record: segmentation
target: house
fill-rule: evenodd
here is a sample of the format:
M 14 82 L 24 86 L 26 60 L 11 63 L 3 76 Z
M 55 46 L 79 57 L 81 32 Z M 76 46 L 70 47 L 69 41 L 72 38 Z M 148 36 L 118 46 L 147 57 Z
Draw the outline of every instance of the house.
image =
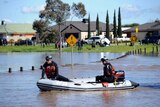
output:
M 0 26 L 0 39 L 7 39 L 8 43 L 9 41 L 13 41 L 15 42 L 21 39 L 22 40 L 30 39 L 35 36 L 36 32 L 36 31 L 32 29 L 32 24 L 4 24 L 4 22 L 2 22 Z
M 77 38 L 82 39 L 80 40 L 87 38 L 88 38 L 88 23 L 84 23 L 81 21 L 65 21 L 67 22 L 63 22 L 60 26 L 58 25 L 53 26 L 53 30 L 54 29 L 58 31 L 62 31 L 61 32 L 62 37 L 67 38 L 72 34 Z M 91 21 L 90 24 L 90 26 L 91 36 L 95 36 L 97 34 L 96 27 L 96 23 L 95 21 Z M 103 35 L 103 37 L 106 33 L 105 34 L 106 30 L 106 24 L 102 22 L 99 22 L 99 24 L 101 35 Z M 110 27 L 110 31 L 112 31 L 113 27 L 113 25 L 108 26 Z
M 138 33 L 136 33 L 136 26 L 129 29 L 123 31 L 123 33 L 127 33 L 127 37 L 130 37 L 135 34 L 139 40 L 143 40 L 145 37 L 145 36 L 149 34 L 150 35 L 158 35 L 156 36 L 160 35 L 160 21 L 158 20 L 157 20 L 154 22 L 147 23 L 137 26 L 138 28 Z

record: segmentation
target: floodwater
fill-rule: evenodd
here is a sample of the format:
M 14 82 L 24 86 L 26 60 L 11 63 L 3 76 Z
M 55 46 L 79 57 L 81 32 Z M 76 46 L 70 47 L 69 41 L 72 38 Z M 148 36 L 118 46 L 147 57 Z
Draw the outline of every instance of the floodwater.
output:
M 125 57 L 109 61 L 114 65 L 116 70 L 124 70 L 125 72 L 126 79 L 128 79 L 139 83 L 141 85 L 135 89 L 127 90 L 105 91 L 55 91 L 41 92 L 36 85 L 36 81 L 37 82 L 41 75 L 41 71 L 39 67 L 43 62 L 46 55 L 52 55 L 59 66 L 60 74 L 61 74 L 69 78 L 77 78 L 94 77 L 98 75 L 102 74 L 102 64 L 98 61 L 102 56 L 106 56 L 109 59 L 113 59 L 125 54 L 123 53 L 116 54 L 112 53 L 73 53 L 72 61 L 71 60 L 71 53 L 62 53 L 61 55 L 58 53 L 4 53 L 0 55 L 0 106 L 3 107 L 64 107 L 91 107 L 95 106 L 104 107 L 149 107 L 159 107 L 160 105 L 160 61 L 160 57 L 152 56 L 147 56 L 129 55 Z M 12 73 L 7 73 L 8 67 L 14 68 L 13 69 Z M 23 73 L 18 70 L 20 66 L 25 67 Z M 31 72 L 31 66 L 35 66 L 36 70 Z M 72 67 L 68 65 L 72 62 L 76 65 Z
M 100 59 L 100 58 L 105 56 L 109 59 L 113 59 L 125 54 L 126 53 L 74 53 L 72 54 L 68 52 L 64 52 L 60 54 L 59 52 L 52 53 L 34 52 L 32 53 L 0 53 L 0 72 L 4 72 L 8 71 L 8 68 L 12 68 L 12 70 L 17 71 L 22 67 L 26 70 L 29 69 L 31 69 L 31 66 L 36 66 L 34 67 L 38 68 L 44 63 L 45 59 L 46 56 L 49 55 L 53 56 L 54 61 L 59 65 L 61 65 L 63 66 L 71 64 L 71 63 L 76 64 L 87 64 L 93 62 L 99 61 Z

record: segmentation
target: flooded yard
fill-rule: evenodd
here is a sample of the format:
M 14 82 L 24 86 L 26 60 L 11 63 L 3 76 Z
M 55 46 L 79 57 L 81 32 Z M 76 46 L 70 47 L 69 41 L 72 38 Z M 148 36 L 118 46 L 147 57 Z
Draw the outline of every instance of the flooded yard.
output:
M 41 71 L 39 67 L 44 61 L 45 55 L 52 55 L 54 60 L 58 63 L 60 72 L 60 74 L 65 76 L 69 78 L 77 78 L 94 77 L 98 75 L 102 74 L 102 69 L 103 65 L 99 61 L 101 57 L 105 56 L 109 59 L 113 59 L 125 54 L 123 53 L 116 54 L 112 53 L 74 53 L 73 58 L 73 63 L 75 64 L 71 70 L 71 66 L 64 66 L 71 63 L 71 58 L 70 53 L 64 53 L 60 55 L 59 53 L 10 53 L 8 54 L 4 53 L 0 55 L 0 101 L 1 107 L 22 107 L 20 106 L 27 107 L 91 107 L 95 106 L 104 107 L 149 107 L 159 107 L 160 105 L 159 98 L 160 100 L 160 57 L 148 56 L 144 56 L 130 55 L 120 59 L 113 60 L 109 61 L 114 65 L 116 70 L 124 70 L 125 72 L 126 79 L 128 79 L 139 83 L 141 85 L 135 89 L 127 90 L 105 91 L 55 91 L 41 92 L 36 85 L 36 82 L 40 79 L 41 75 Z M 7 73 L 8 67 L 14 68 L 13 69 L 12 73 Z M 24 71 L 20 73 L 19 69 L 20 65 L 24 67 Z M 30 66 L 35 66 L 36 70 L 32 71 Z

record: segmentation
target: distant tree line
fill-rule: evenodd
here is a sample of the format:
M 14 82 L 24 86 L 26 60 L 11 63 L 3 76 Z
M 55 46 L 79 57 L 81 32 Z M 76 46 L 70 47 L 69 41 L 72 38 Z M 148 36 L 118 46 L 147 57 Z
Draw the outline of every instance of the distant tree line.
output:
M 122 37 L 122 30 L 121 26 L 122 28 L 121 21 L 121 12 L 119 7 L 118 16 L 118 26 L 117 28 L 116 17 L 116 10 L 114 10 L 113 25 L 113 32 L 114 38 L 121 37 Z M 109 39 L 113 38 L 111 36 L 110 38 L 110 34 L 109 21 L 109 16 L 108 11 L 107 9 L 106 20 L 106 33 L 105 37 Z M 97 35 L 100 35 L 101 33 L 102 28 L 101 30 L 99 24 L 99 16 L 97 13 L 96 24 L 96 31 Z M 89 24 L 88 29 L 88 37 L 90 37 L 90 14 L 88 20 L 89 18 L 89 23 L 88 26 Z
M 132 27 L 140 25 L 137 23 L 131 23 L 133 24 L 127 24 L 121 26 L 123 27 Z

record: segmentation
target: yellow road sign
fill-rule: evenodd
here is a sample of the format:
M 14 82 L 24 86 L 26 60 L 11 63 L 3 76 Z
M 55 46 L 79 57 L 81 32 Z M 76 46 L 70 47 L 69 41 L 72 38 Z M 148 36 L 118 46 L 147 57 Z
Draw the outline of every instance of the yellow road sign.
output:
M 77 42 L 77 40 L 75 36 L 71 34 L 67 40 L 66 41 L 70 46 L 74 46 Z
M 130 39 L 132 43 L 138 42 L 137 41 L 138 39 L 136 35 L 134 34 L 133 34 Z
M 135 28 L 136 32 L 137 34 L 138 32 L 138 27 Z

